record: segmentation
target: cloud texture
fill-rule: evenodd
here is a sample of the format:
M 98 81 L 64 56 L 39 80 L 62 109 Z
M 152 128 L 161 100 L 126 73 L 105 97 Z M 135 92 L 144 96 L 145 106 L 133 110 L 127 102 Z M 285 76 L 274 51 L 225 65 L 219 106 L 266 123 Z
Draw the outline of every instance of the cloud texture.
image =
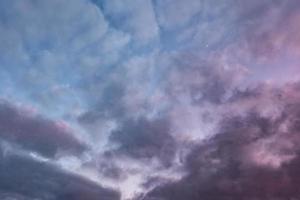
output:
M 300 40 L 299 35 L 300 3 L 296 0 L 266 0 L 262 1 L 222 0 L 50 0 L 0 1 L 0 178 L 0 198 L 23 200 L 31 199 L 48 200 L 82 199 L 133 200 L 230 200 L 235 199 L 264 200 L 299 199 L 299 169 L 300 71 L 299 64 Z

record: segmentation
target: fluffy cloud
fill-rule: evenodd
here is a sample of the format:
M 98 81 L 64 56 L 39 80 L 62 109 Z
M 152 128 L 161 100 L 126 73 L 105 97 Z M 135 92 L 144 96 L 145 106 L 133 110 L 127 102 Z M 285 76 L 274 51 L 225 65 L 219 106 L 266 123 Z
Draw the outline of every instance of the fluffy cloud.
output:
M 88 1 L 75 1 L 70 4 L 66 1 L 48 1 L 36 2 L 28 0 L 21 2 L 16 1 L 6 2 L 1 2 L 0 8 L 3 14 L 0 29 L 3 42 L 1 46 L 1 65 L 3 69 L 1 71 L 3 96 L 14 99 L 18 101 L 34 102 L 42 110 L 53 117 L 62 117 L 62 115 L 73 114 L 72 110 L 79 110 L 92 101 L 87 101 L 82 99 L 83 91 L 91 85 L 88 81 L 93 79 L 96 74 L 104 73 L 109 65 L 117 62 L 121 56 L 121 50 L 127 45 L 130 40 L 130 36 L 121 31 L 109 26 L 102 13 L 97 6 Z M 102 66 L 100 70 L 98 66 Z
M 295 95 L 292 99 L 288 93 L 292 90 L 294 94 L 299 94 L 298 84 L 287 86 L 278 90 L 265 90 L 260 87 L 262 93 L 257 96 L 254 91 L 249 93 L 254 97 L 264 97 L 255 104 L 263 103 L 262 99 L 272 97 L 272 101 L 277 108 L 279 101 L 284 104 L 283 109 L 277 117 L 265 116 L 263 110 L 257 109 L 257 105 L 253 105 L 253 107 L 245 107 L 244 114 L 235 114 L 231 113 L 229 118 L 226 116 L 220 126 L 221 133 L 199 145 L 195 145 L 185 161 L 185 166 L 188 173 L 184 178 L 177 182 L 171 182 L 158 187 L 153 190 L 148 195 L 147 199 L 197 199 L 201 198 L 210 199 L 230 199 L 234 198 L 253 199 L 277 198 L 282 199 L 287 197 L 292 198 L 296 198 L 300 195 L 296 188 L 298 178 L 296 169 L 299 164 L 298 146 L 296 144 L 299 139 L 297 123 L 299 116 L 298 104 Z M 238 103 L 249 100 L 249 95 L 246 99 L 231 102 L 231 104 Z

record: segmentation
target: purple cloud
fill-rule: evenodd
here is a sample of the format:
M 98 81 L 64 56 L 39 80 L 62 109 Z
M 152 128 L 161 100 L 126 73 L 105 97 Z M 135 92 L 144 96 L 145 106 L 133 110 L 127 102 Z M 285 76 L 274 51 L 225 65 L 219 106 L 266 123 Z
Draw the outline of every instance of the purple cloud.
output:
M 57 121 L 50 120 L 38 115 L 35 115 L 21 108 L 18 108 L 12 105 L 5 101 L 0 102 L 0 138 L 11 142 L 15 143 L 21 147 L 37 153 L 42 155 L 46 157 L 54 157 L 58 153 L 77 154 L 83 153 L 88 148 L 85 143 L 75 136 L 73 132 L 66 123 Z
M 279 1 L 275 0 L 254 1 L 234 0 L 144 0 L 76 0 L 69 2 L 64 0 L 38 1 L 30 0 L 0 2 L 0 98 L 4 100 L 0 102 L 0 198 L 30 199 L 104 199 L 162 199 L 166 200 L 231 199 L 260 200 L 271 199 L 298 199 L 299 167 L 299 65 L 299 17 L 300 3 L 296 0 Z

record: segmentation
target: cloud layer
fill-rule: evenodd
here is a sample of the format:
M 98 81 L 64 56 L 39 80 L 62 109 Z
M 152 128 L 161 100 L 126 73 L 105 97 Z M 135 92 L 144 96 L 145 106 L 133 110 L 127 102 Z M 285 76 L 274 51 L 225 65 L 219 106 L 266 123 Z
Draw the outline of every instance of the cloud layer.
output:
M 233 199 L 257 200 L 298 199 L 299 167 L 299 108 L 300 89 L 299 31 L 300 3 L 296 0 L 277 1 L 207 0 L 76 0 L 71 2 L 66 0 L 19 1 L 12 0 L 0 2 L 0 158 L 0 198 L 24 200 L 31 199 L 51 200 L 76 199 L 164 200 Z

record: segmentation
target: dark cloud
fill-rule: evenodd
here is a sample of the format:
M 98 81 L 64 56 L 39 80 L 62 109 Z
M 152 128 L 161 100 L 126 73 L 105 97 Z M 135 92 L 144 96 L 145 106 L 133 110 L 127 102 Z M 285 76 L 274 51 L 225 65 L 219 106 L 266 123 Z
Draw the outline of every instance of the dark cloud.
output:
M 126 175 L 122 169 L 112 162 L 110 162 L 111 158 L 112 157 L 108 155 L 104 155 L 105 161 L 98 164 L 98 169 L 101 174 L 105 177 L 115 180 L 121 180 L 127 177 L 126 176 Z
M 4 139 L 17 144 L 23 148 L 36 152 L 44 156 L 49 157 L 53 157 L 59 151 L 75 154 L 81 153 L 88 148 L 85 144 L 75 137 L 73 132 L 66 127 L 62 122 L 58 122 L 52 121 L 41 116 L 36 116 L 28 111 L 20 109 L 4 101 L 0 101 L 0 138 Z
M 262 116 L 262 112 L 254 108 L 246 109 L 243 115 L 232 113 L 229 117 L 225 117 L 220 126 L 220 133 L 199 145 L 195 145 L 191 152 L 187 157 L 185 161 L 185 167 L 187 174 L 184 178 L 177 182 L 170 182 L 157 187 L 149 193 L 145 199 L 150 200 L 158 199 L 169 200 L 181 199 L 197 200 L 201 199 L 212 200 L 216 200 L 243 199 L 247 200 L 284 199 L 298 199 L 300 195 L 298 187 L 300 177 L 299 164 L 300 159 L 299 148 L 297 144 L 300 138 L 298 122 L 300 114 L 299 109 L 299 90 L 297 84 L 293 84 L 281 88 L 280 91 L 274 90 L 269 91 L 276 97 L 284 101 L 284 108 L 279 116 Z M 257 98 L 257 94 L 254 90 L 253 97 L 256 97 L 256 104 L 260 103 L 261 99 Z M 270 99 L 270 95 L 264 94 L 268 91 L 262 89 L 265 93 L 258 95 Z M 251 96 L 249 89 L 246 96 Z M 244 101 L 240 99 L 236 101 Z M 281 95 L 278 96 L 279 91 Z
M 160 159 L 163 164 L 169 165 L 172 160 L 175 153 L 176 147 L 174 138 L 170 135 L 170 131 L 169 122 L 165 119 L 158 119 L 150 120 L 143 118 L 138 119 L 134 119 L 126 120 L 119 129 L 113 132 L 110 136 L 110 140 L 120 145 L 116 151 L 122 154 L 128 155 L 140 159 L 147 159 L 155 157 Z
M 6 154 L 1 151 L 0 158 L 0 195 L 1 199 L 12 199 L 25 200 L 30 199 L 53 200 L 65 200 L 69 199 L 80 200 L 96 200 L 100 199 L 107 200 L 116 200 L 120 199 L 120 195 L 117 192 L 110 189 L 103 188 L 95 183 L 76 175 L 68 173 L 48 163 L 36 161 L 29 157 L 13 154 L 12 153 Z
M 91 92 L 96 92 L 100 93 L 98 98 L 96 100 L 95 104 L 87 111 L 80 116 L 79 116 L 78 120 L 80 124 L 87 125 L 92 124 L 96 122 L 100 119 L 105 119 L 113 117 L 116 118 L 120 118 L 124 116 L 125 114 L 125 110 L 124 106 L 122 102 L 122 99 L 125 93 L 125 86 L 120 83 L 114 82 L 110 82 L 105 84 L 101 87 L 100 91 L 94 91 L 98 88 L 90 88 Z

